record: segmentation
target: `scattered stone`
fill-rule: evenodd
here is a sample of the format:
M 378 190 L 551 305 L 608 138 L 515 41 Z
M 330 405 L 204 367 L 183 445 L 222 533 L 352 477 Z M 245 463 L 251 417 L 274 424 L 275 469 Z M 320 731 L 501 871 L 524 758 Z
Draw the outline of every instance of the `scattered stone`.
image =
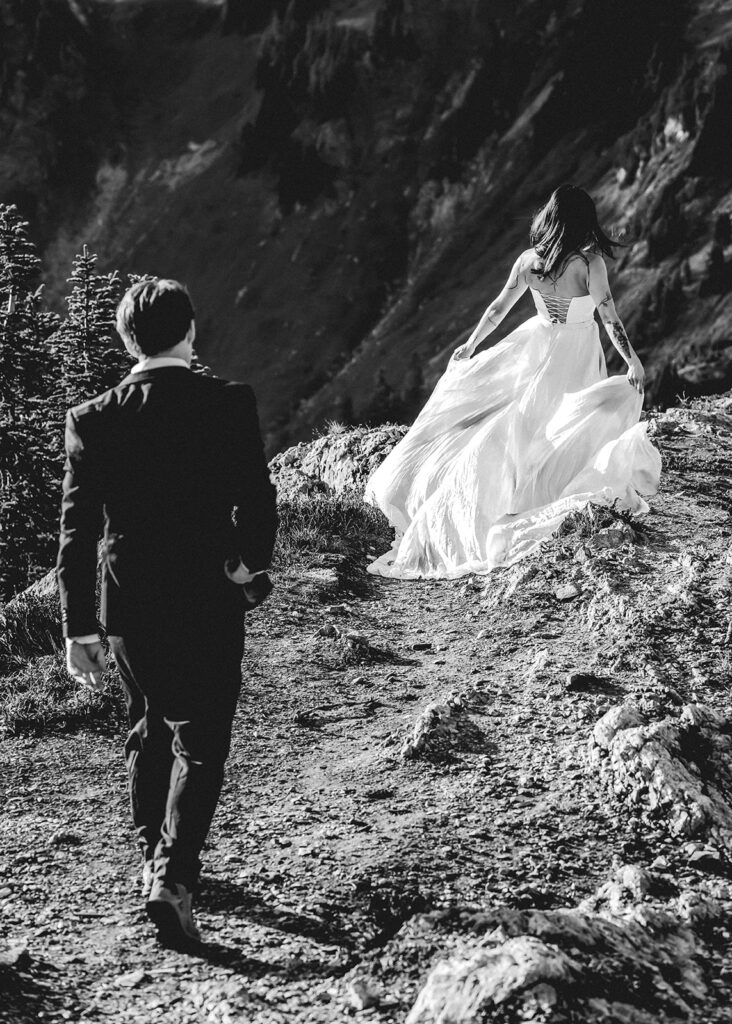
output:
M 114 984 L 118 987 L 130 989 L 138 988 L 143 984 L 151 980 L 149 975 L 142 969 L 138 969 L 118 976 L 114 978 Z
M 703 848 L 694 850 L 690 855 L 687 860 L 689 866 L 699 870 L 715 874 L 718 873 L 726 874 L 726 869 L 719 851 L 715 848 L 711 847 L 705 847 Z
M 527 682 L 533 682 L 546 673 L 550 667 L 551 661 L 549 648 L 542 648 L 536 652 L 533 660 L 526 673 Z
M 83 844 L 84 840 L 78 833 L 71 831 L 61 830 L 56 832 L 51 836 L 50 843 L 53 846 L 78 846 Z
M 0 948 L 0 967 L 23 968 L 29 965 L 31 960 L 27 944 L 24 942 L 20 941 L 12 944 L 5 948 Z
M 320 627 L 317 631 L 316 635 L 320 637 L 333 638 L 337 638 L 340 634 L 339 630 L 333 624 L 327 624 Z
M 349 606 L 343 603 L 341 604 L 335 604 L 326 606 L 325 611 L 327 614 L 340 616 L 349 614 L 350 610 Z
M 352 1007 L 358 1011 L 378 1006 L 380 1001 L 379 995 L 375 989 L 367 980 L 356 978 L 349 983 L 347 993 L 349 1002 Z
M 607 912 L 614 914 L 622 914 L 627 906 L 640 903 L 652 889 L 652 878 L 646 870 L 636 864 L 619 864 L 611 878 L 599 888 L 594 895 L 580 904 L 580 908 L 594 913 Z
M 556 588 L 554 592 L 556 598 L 560 601 L 564 602 L 569 601 L 579 596 L 581 592 L 579 588 L 573 583 L 567 583 Z
M 250 1017 L 249 1009 L 252 999 L 245 982 L 233 978 L 229 980 L 214 979 L 191 984 L 188 991 L 189 1000 L 199 1012 L 195 1015 L 197 1020 L 205 1021 L 209 1024 L 234 1024 Z
M 421 641 L 419 642 L 412 643 L 411 648 L 414 651 L 426 651 L 431 650 L 433 646 L 432 642 L 426 641 Z
M 461 696 L 453 693 L 442 703 L 436 702 L 430 703 L 417 718 L 411 734 L 403 743 L 400 753 L 401 759 L 408 760 L 422 758 L 429 760 L 449 760 L 456 751 L 466 751 L 479 749 L 482 743 L 482 733 L 469 714 Z
M 505 583 L 496 585 L 487 586 L 483 589 L 481 602 L 488 608 L 494 608 L 511 597 L 519 588 L 523 587 L 537 579 L 541 572 L 540 565 L 536 563 L 518 563 L 509 569 L 504 577 Z

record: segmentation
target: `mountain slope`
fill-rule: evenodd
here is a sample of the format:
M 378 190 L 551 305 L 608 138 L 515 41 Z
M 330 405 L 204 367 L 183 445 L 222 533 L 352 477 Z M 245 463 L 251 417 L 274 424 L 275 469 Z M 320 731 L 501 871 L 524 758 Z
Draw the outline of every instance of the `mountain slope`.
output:
M 730 211 L 732 207 L 729 61 L 732 21 L 729 5 L 697 0 L 522 2 L 475 6 L 467 0 L 349 0 L 212 4 L 142 0 L 68 5 L 57 0 L 79 56 L 77 88 L 108 115 L 82 154 L 72 138 L 57 153 L 58 119 L 39 115 L 53 104 L 44 85 L 31 118 L 7 84 L 2 92 L 6 137 L 24 142 L 0 163 L 0 199 L 13 197 L 36 222 L 45 253 L 48 294 L 58 302 L 71 255 L 84 239 L 100 254 L 102 267 L 179 276 L 191 286 L 199 316 L 201 354 L 218 372 L 247 379 L 257 388 L 271 452 L 308 435 L 326 419 L 405 419 L 414 414 L 457 343 L 501 284 L 516 252 L 525 247 L 529 216 L 556 184 L 569 178 L 591 189 L 606 220 L 628 243 L 611 271 L 620 308 L 651 372 L 649 403 L 672 401 L 677 392 L 702 393 L 728 387 L 732 364 Z M 41 170 L 25 182 L 22 155 L 32 149 Z M 507 322 L 506 329 L 528 313 L 525 304 Z M 53 175 L 42 168 L 54 152 Z

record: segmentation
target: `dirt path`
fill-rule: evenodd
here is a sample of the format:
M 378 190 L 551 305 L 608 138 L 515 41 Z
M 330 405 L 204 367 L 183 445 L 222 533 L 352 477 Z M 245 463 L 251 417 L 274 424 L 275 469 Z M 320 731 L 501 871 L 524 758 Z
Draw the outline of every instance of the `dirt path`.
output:
M 425 910 L 501 906 L 544 908 L 570 906 L 594 892 L 616 859 L 648 864 L 660 855 L 688 872 L 680 843 L 615 810 L 584 757 L 593 722 L 626 695 L 672 684 L 683 695 L 729 712 L 725 606 L 715 591 L 730 543 L 727 485 L 731 448 L 714 427 L 683 425 L 664 428 L 665 487 L 648 518 L 646 543 L 577 556 L 582 538 L 570 534 L 529 565 L 481 580 L 400 585 L 377 580 L 314 601 L 321 556 L 310 573 L 281 577 L 276 598 L 249 622 L 245 681 L 223 802 L 211 835 L 199 904 L 199 919 L 209 945 L 197 956 L 159 949 L 141 910 L 119 739 L 88 735 L 5 741 L 0 748 L 5 809 L 0 859 L 1 937 L 27 942 L 30 960 L 0 1004 L 0 1020 L 150 1022 L 403 1021 L 438 950 L 429 942 L 401 941 L 400 927 Z M 425 706 L 459 693 L 467 709 L 457 723 L 464 746 L 443 762 L 402 760 L 399 750 Z M 684 555 L 695 565 L 696 608 L 676 600 L 689 574 Z M 569 601 L 557 599 L 556 588 L 574 582 L 579 595 Z

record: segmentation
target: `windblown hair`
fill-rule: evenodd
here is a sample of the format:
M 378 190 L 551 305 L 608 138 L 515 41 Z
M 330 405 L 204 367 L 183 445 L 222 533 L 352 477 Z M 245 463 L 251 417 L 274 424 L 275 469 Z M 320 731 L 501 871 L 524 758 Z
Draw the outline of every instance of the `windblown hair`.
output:
M 194 309 L 188 292 L 184 285 L 169 279 L 145 278 L 132 285 L 124 295 L 117 309 L 116 320 L 117 329 L 127 348 L 137 356 L 153 356 L 174 346 L 184 340 L 194 320 Z
M 561 275 L 569 259 L 575 254 L 583 258 L 583 250 L 590 249 L 613 259 L 615 247 L 620 244 L 611 240 L 599 224 L 595 205 L 591 197 L 582 189 L 570 184 L 563 184 L 555 190 L 544 207 L 537 212 L 531 224 L 530 241 L 538 256 L 537 264 L 531 269 L 542 279 L 547 277 L 555 279 Z

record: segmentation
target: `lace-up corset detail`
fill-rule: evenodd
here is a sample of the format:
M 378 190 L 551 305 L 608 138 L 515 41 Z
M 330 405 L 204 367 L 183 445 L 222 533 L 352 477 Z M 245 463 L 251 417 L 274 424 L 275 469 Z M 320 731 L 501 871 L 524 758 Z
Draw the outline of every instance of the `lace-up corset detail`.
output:
M 565 298 L 561 296 L 545 293 L 541 293 L 541 297 L 551 322 L 563 324 L 567 323 L 567 315 L 572 302 L 571 298 Z
M 575 323 L 585 323 L 593 320 L 594 302 L 589 295 L 566 298 L 562 296 L 541 292 L 536 289 L 531 288 L 537 310 L 540 316 L 553 324 L 565 325 Z

